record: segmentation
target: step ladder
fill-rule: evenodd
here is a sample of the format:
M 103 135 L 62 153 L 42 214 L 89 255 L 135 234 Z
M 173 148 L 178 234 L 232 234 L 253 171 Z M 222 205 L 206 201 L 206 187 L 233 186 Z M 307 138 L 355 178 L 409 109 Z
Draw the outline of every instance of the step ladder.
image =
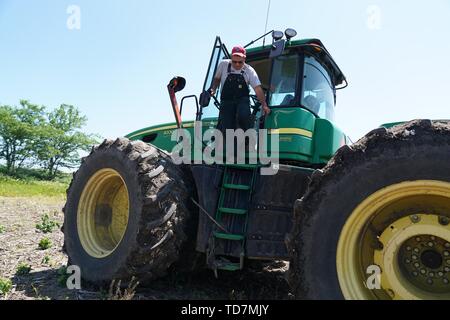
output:
M 218 224 L 223 226 L 224 231 L 215 226 L 211 235 L 207 257 L 208 264 L 214 271 L 217 278 L 217 270 L 233 271 L 242 270 L 244 266 L 246 239 L 249 211 L 252 198 L 252 192 L 259 166 L 248 164 L 225 164 L 224 169 L 220 194 L 215 219 Z M 224 255 L 218 255 L 215 250 L 220 243 L 223 248 L 229 248 L 231 252 L 237 242 L 238 246 L 239 254 L 239 262 L 233 262 Z M 234 180 L 240 180 L 237 184 Z

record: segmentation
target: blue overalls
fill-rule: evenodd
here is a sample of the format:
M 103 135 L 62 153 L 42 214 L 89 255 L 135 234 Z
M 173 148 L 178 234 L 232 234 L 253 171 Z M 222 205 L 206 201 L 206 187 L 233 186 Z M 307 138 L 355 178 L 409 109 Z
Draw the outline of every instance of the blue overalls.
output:
M 218 128 L 224 132 L 227 129 L 242 129 L 245 131 L 251 128 L 251 116 L 249 94 L 250 94 L 249 87 L 244 77 L 244 69 L 239 74 L 231 73 L 231 63 L 228 64 L 228 75 L 223 86 L 221 97 L 221 105 L 218 124 Z

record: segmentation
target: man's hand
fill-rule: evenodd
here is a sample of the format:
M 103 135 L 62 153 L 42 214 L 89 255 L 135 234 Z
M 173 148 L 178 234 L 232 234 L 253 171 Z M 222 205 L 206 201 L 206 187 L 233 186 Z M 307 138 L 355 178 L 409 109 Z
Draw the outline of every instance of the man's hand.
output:
M 271 113 L 271 109 L 265 104 L 265 106 L 264 104 L 262 108 L 263 110 L 263 114 L 267 116 L 268 115 Z
M 209 92 L 211 96 L 215 96 L 216 92 L 216 90 L 212 88 L 211 88 L 207 91 Z
M 266 98 L 264 92 L 261 86 L 258 86 L 254 88 L 256 95 L 262 106 L 263 113 L 264 115 L 268 115 L 271 113 L 271 109 L 267 107 Z

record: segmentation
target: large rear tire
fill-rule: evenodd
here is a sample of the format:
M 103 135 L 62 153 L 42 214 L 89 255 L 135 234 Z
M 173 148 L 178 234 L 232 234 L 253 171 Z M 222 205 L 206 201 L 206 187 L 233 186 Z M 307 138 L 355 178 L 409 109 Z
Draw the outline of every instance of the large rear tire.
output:
M 190 206 L 191 189 L 192 183 L 189 176 L 180 167 L 173 164 L 170 157 L 153 147 L 139 141 L 133 142 L 122 138 L 115 141 L 107 140 L 92 150 L 91 154 L 82 161 L 82 165 L 74 177 L 67 193 L 67 202 L 64 209 L 65 217 L 64 223 L 65 249 L 68 255 L 70 265 L 80 266 L 82 277 L 90 282 L 100 284 L 114 279 L 128 281 L 134 276 L 141 282 L 151 280 L 165 275 L 169 267 L 176 262 L 188 238 L 189 221 L 191 217 Z
M 450 124 L 421 119 L 387 130 L 382 128 L 375 130 L 352 146 L 346 146 L 339 150 L 326 168 L 314 174 L 307 193 L 295 204 L 295 225 L 288 242 L 292 259 L 290 273 L 290 282 L 298 298 L 319 299 L 450 299 Z

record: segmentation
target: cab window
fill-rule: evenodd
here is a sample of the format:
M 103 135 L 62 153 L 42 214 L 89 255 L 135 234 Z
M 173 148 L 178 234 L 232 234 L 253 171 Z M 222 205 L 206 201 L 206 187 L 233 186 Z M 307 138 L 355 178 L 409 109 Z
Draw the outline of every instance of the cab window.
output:
M 311 111 L 318 116 L 332 121 L 334 120 L 335 93 L 329 73 L 326 70 L 314 57 L 309 56 L 305 56 L 304 69 L 304 74 L 301 103 L 303 107 Z

